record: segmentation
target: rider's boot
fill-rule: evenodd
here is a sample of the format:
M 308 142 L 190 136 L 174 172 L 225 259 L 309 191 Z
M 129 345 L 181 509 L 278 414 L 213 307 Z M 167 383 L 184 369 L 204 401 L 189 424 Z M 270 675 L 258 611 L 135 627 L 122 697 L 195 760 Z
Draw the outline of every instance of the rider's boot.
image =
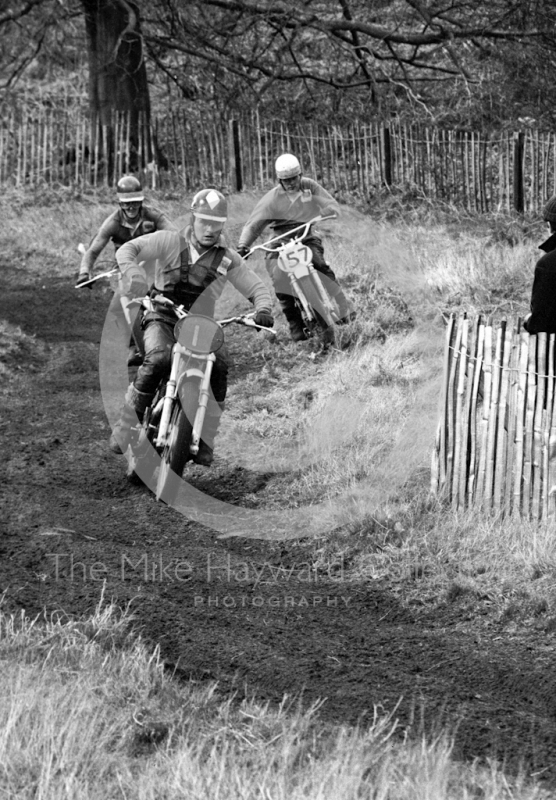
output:
M 109 444 L 110 449 L 116 454 L 120 454 L 124 453 L 129 445 L 131 437 L 131 430 L 137 423 L 142 421 L 143 415 L 152 400 L 153 394 L 141 392 L 135 389 L 134 385 L 130 384 L 125 396 L 125 401 L 120 416 L 113 429 Z
M 279 301 L 281 309 L 288 323 L 291 336 L 294 342 L 302 341 L 307 339 L 301 314 L 292 296 L 287 294 L 277 293 L 277 298 Z
M 192 459 L 196 464 L 210 468 L 214 458 L 214 443 L 218 430 L 220 421 L 221 413 L 214 415 L 207 412 L 204 420 L 198 454 Z M 224 403 L 219 403 L 221 411 L 223 411 Z

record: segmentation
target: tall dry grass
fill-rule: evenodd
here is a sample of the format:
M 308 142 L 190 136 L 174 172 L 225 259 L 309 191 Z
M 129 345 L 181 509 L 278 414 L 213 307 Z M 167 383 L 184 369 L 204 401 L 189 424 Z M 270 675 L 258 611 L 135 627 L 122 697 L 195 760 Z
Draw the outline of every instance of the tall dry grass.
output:
M 542 800 L 550 795 L 523 779 L 508 779 L 494 762 L 488 767 L 460 765 L 452 759 L 450 737 L 443 734 L 433 741 L 422 740 L 401 742 L 393 737 L 396 727 L 395 717 L 376 708 L 371 723 L 354 728 L 325 725 L 319 717 L 319 703 L 304 711 L 294 698 L 285 698 L 277 708 L 249 699 L 221 698 L 215 686 L 178 685 L 165 673 L 160 659 L 132 635 L 132 616 L 109 605 L 100 605 L 91 619 L 42 622 L 0 614 L 0 658 L 4 677 L 0 685 L 0 793 L 7 798 L 62 800 L 69 797 L 83 800 L 120 797 L 140 800 L 198 798 L 205 800 L 338 800 L 415 800 L 463 800 L 479 796 L 485 800 Z

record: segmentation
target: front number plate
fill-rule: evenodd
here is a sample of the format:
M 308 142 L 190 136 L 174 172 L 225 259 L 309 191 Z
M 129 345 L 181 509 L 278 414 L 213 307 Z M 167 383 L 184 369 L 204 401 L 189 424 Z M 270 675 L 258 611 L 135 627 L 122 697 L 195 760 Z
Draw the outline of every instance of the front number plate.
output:
M 291 242 L 282 249 L 278 258 L 279 267 L 286 273 L 291 273 L 300 267 L 306 267 L 312 262 L 312 253 L 309 247 L 299 242 Z

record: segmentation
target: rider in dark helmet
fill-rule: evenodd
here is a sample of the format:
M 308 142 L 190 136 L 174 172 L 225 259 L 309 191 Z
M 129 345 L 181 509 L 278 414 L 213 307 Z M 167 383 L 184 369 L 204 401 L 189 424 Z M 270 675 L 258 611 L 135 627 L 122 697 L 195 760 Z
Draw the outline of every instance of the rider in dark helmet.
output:
M 543 211 L 543 219 L 547 224 L 551 236 L 538 247 L 546 253 L 538 260 L 535 268 L 530 307 L 531 311 L 524 321 L 524 327 L 531 335 L 542 332 L 556 333 L 556 194 L 546 204 Z
M 84 254 L 81 263 L 77 279 L 78 284 L 89 280 L 95 261 L 109 241 L 113 242 L 115 251 L 126 242 L 139 236 L 159 230 L 175 229 L 175 227 L 163 213 L 143 203 L 144 195 L 140 181 L 134 175 L 123 175 L 117 183 L 117 195 L 119 208 L 106 218 Z
M 140 181 L 134 175 L 124 175 L 118 181 L 116 189 L 119 208 L 105 219 L 83 256 L 77 278 L 77 285 L 90 279 L 95 261 L 111 239 L 116 253 L 120 246 L 134 238 L 160 230 L 174 230 L 175 226 L 170 221 L 162 212 L 144 204 L 144 195 Z M 141 363 L 142 357 L 135 340 L 140 332 L 134 331 L 135 336 L 130 334 L 130 346 L 128 364 L 132 370 Z M 116 291 L 109 309 L 123 328 L 129 326 L 123 315 L 120 292 Z
M 150 296 L 161 294 L 194 313 L 214 316 L 215 303 L 228 281 L 254 304 L 256 310 L 255 323 L 265 327 L 272 327 L 271 300 L 267 287 L 236 252 L 227 247 L 221 234 L 227 218 L 227 199 L 216 189 L 203 189 L 194 196 L 191 206 L 190 224 L 178 231 L 161 231 L 129 241 L 118 250 L 117 259 L 122 275 L 123 293 L 131 299 L 145 295 L 149 287 L 146 271 L 148 265 L 155 264 L 155 279 Z M 113 430 L 109 448 L 116 453 L 124 453 L 130 441 L 131 429 L 143 415 L 149 405 L 160 382 L 170 371 L 176 317 L 166 306 L 158 305 L 155 310 L 143 312 L 142 321 L 144 348 L 144 360 L 127 392 L 121 416 Z M 227 351 L 224 344 L 216 353 L 210 385 L 212 391 L 207 408 L 199 451 L 194 460 L 203 466 L 210 466 L 213 459 L 213 445 L 226 396 L 228 366 Z

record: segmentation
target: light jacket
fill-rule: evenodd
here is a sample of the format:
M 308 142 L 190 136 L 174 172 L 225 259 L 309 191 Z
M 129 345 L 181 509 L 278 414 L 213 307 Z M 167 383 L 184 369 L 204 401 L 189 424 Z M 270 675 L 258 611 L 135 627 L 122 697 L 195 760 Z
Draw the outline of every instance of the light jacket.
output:
M 333 196 L 315 181 L 306 177 L 302 177 L 300 190 L 295 196 L 287 192 L 279 184 L 262 197 L 253 210 L 244 226 L 237 247 L 249 247 L 269 224 L 276 235 L 282 234 L 319 215 L 340 214 L 340 208 Z M 308 236 L 316 234 L 309 231 Z
M 214 315 L 214 305 L 228 281 L 242 294 L 252 302 L 257 310 L 270 312 L 272 305 L 269 291 L 264 283 L 245 263 L 238 253 L 227 247 L 222 235 L 218 243 L 207 249 L 202 249 L 196 241 L 191 226 L 179 231 L 160 231 L 131 240 L 119 248 L 116 258 L 122 274 L 122 292 L 127 293 L 134 277 L 138 277 L 159 292 L 189 309 L 198 298 L 202 298 L 202 310 L 197 303 L 195 312 Z M 191 245 L 201 254 L 196 261 L 191 256 Z

